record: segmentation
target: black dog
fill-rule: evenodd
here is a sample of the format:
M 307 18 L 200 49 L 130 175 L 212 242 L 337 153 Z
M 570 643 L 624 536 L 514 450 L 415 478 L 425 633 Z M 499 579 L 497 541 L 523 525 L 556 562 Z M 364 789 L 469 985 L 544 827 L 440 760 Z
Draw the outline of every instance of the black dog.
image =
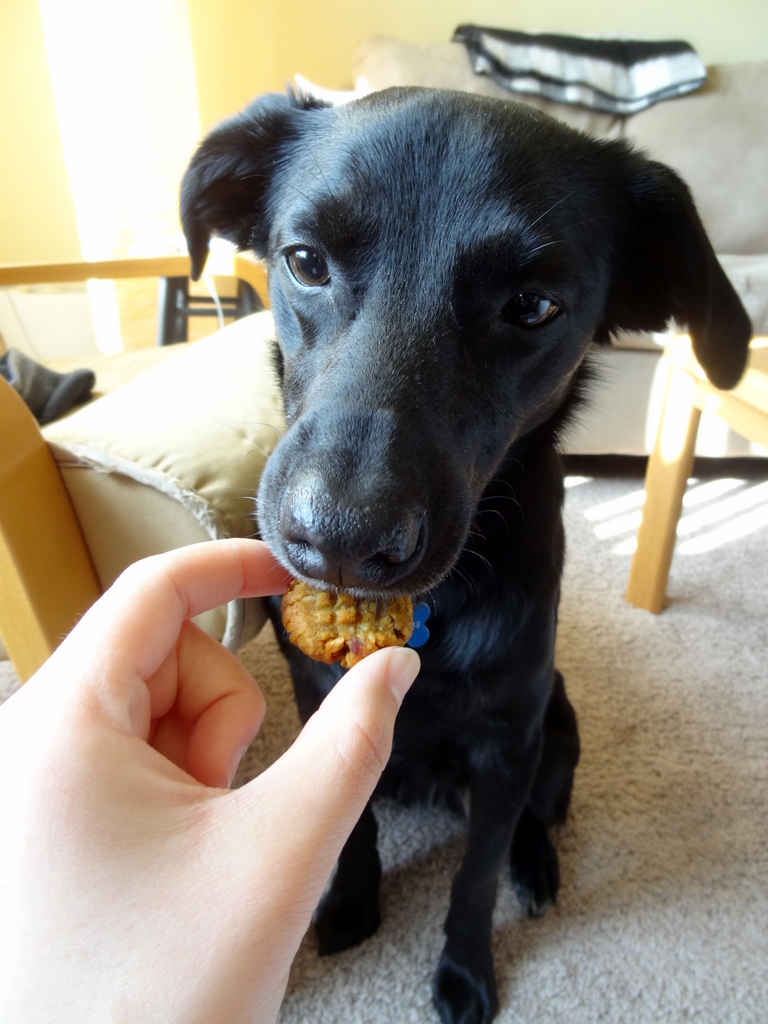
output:
M 196 277 L 204 266 L 212 232 L 266 258 L 288 429 L 269 460 L 259 490 L 259 532 L 294 574 L 360 595 L 409 593 L 430 605 L 430 638 L 421 651 L 423 670 L 403 704 L 381 790 L 405 799 L 469 789 L 471 805 L 466 853 L 452 887 L 445 946 L 434 980 L 433 999 L 444 1023 L 489 1021 L 498 1007 L 489 939 L 498 876 L 506 857 L 519 898 L 533 917 L 543 912 L 559 890 L 558 864 L 545 827 L 566 815 L 579 748 L 575 716 L 553 662 L 563 550 L 562 469 L 555 442 L 588 376 L 584 361 L 591 343 L 607 344 L 617 329 L 662 330 L 670 317 L 689 327 L 697 356 L 717 386 L 733 387 L 743 370 L 751 328 L 746 314 L 717 262 L 685 184 L 670 170 L 613 141 L 598 142 L 521 105 L 445 92 L 396 88 L 335 109 L 292 97 L 266 96 L 209 135 L 191 162 L 182 186 L 182 218 Z M 315 916 L 321 954 L 347 948 L 367 938 L 379 925 L 377 826 L 369 806 L 343 849 L 334 881 Z M 301 715 L 306 720 L 340 676 L 340 669 L 313 663 L 284 641 Z

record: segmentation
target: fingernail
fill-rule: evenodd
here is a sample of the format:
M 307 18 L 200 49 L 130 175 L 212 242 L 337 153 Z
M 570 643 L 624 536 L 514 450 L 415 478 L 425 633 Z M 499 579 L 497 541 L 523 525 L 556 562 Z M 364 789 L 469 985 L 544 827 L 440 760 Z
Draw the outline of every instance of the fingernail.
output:
M 246 744 L 237 750 L 230 761 L 228 771 L 228 781 L 227 788 L 230 788 L 233 781 L 241 760 L 248 748 L 250 744 Z
M 410 648 L 402 647 L 400 648 L 391 648 L 387 670 L 387 682 L 391 691 L 400 704 L 415 679 L 420 669 L 420 659 L 418 653 Z

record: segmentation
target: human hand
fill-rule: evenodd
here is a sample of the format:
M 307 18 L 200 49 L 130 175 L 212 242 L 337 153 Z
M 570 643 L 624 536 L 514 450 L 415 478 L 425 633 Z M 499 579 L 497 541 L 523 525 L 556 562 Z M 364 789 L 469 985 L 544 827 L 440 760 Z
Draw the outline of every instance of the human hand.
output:
M 264 773 L 238 791 L 227 790 L 241 756 L 261 723 L 265 703 L 251 676 L 234 656 L 189 621 L 192 616 L 237 597 L 282 592 L 288 580 L 263 543 L 231 540 L 197 545 L 135 563 L 93 607 L 35 676 L 0 708 L 0 1002 L 4 1019 L 20 1024 L 33 1021 L 216 1024 L 268 1022 L 276 1019 L 292 961 L 339 852 L 371 794 L 388 757 L 397 708 L 419 667 L 416 652 L 395 647 L 376 653 L 345 674 L 289 750 Z

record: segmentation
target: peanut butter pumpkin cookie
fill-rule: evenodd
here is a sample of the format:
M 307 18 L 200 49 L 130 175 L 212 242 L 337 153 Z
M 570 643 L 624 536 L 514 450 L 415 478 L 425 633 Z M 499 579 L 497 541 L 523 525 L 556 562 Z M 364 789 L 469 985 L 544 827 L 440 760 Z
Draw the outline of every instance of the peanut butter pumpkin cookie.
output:
M 376 600 L 357 600 L 346 594 L 315 589 L 295 579 L 282 599 L 282 620 L 292 643 L 311 658 L 328 664 L 338 662 L 345 668 L 349 668 L 374 651 L 389 646 L 404 646 L 410 638 L 413 628 L 413 609 L 411 599 L 407 596 Z

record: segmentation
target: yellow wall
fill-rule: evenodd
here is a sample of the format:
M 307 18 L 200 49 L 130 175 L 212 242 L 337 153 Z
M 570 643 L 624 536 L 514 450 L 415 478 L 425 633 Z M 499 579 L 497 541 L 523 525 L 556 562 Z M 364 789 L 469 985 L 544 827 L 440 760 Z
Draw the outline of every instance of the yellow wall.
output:
M 1 0 L 0 5 L 0 263 L 79 259 L 80 247 L 74 208 L 58 127 L 45 51 L 43 31 L 37 0 Z
M 275 0 L 187 0 L 193 46 L 201 127 L 204 133 L 224 117 L 240 109 L 256 95 L 281 86 L 275 65 Z
M 768 0 L 566 0 L 354 0 L 325 0 L 321 3 L 294 3 L 283 0 L 188 0 L 202 130 L 243 106 L 252 96 L 269 89 L 282 89 L 297 71 L 323 87 L 340 88 L 351 86 L 351 59 L 356 45 L 369 34 L 384 33 L 415 42 L 445 42 L 460 22 L 545 30 L 688 39 L 707 63 L 768 59 Z M 75 216 L 56 118 L 37 0 L 0 0 L 0 263 L 77 258 L 80 252 Z

